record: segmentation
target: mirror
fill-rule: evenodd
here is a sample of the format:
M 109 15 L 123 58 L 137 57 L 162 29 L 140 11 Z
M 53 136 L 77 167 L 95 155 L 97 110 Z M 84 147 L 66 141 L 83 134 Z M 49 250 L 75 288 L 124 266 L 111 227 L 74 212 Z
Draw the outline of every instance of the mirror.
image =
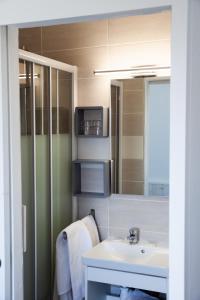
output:
M 142 78 L 111 80 L 111 122 L 112 144 L 113 177 L 112 184 L 112 193 L 141 195 L 150 196 L 169 196 L 169 138 L 170 116 L 170 83 L 169 79 L 159 78 Z

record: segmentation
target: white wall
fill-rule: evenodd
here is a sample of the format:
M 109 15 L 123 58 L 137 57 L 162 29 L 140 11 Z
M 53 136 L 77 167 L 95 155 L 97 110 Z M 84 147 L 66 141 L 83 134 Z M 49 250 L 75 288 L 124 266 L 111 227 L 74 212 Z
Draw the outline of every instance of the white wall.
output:
M 22 23 L 36 22 L 60 19 L 79 18 L 83 16 L 88 19 L 90 16 L 107 14 L 123 12 L 125 13 L 129 11 L 140 9 L 153 8 L 168 6 L 171 4 L 171 0 L 139 0 L 141 1 L 133 0 L 123 0 L 125 1 L 117 0 L 103 0 L 99 1 L 87 0 L 82 1 L 78 0 L 70 1 L 64 0 L 60 0 L 59 2 L 52 0 L 36 0 L 32 2 L 24 0 L 4 0 L 0 2 L 0 25 Z
M 185 150 L 187 141 L 186 140 L 186 114 L 187 92 L 187 60 L 188 56 L 187 52 L 188 32 L 188 0 L 177 0 L 173 2 L 172 17 L 172 59 L 170 107 L 170 195 L 169 199 L 170 209 L 169 215 L 170 219 L 169 228 L 169 243 L 170 247 L 169 258 L 170 267 L 169 272 L 169 299 L 172 300 L 192 300 L 185 297 L 185 205 L 186 201 L 185 188 L 186 173 L 185 169 L 186 165 L 186 155 Z
M 7 57 L 6 48 L 7 44 L 6 40 L 7 36 L 6 28 L 1 27 L 0 30 L 0 257 L 1 261 L 0 274 L 0 299 L 11 299 L 10 288 L 10 224 L 10 204 L 9 181 L 9 136 L 8 123 L 9 125 L 8 116 L 8 92 L 6 88 L 7 84 Z
M 200 299 L 200 286 L 199 282 L 200 274 L 200 240 L 199 238 L 200 234 L 199 230 L 200 226 L 199 224 L 200 214 L 200 80 L 199 76 L 200 64 L 199 54 L 200 44 L 200 34 L 198 29 L 200 28 L 200 20 L 199 16 L 200 10 L 200 1 L 192 0 L 189 10 L 190 25 L 189 28 L 188 53 L 189 57 L 188 64 L 188 75 L 187 80 L 189 88 L 187 92 L 187 140 L 186 153 L 187 157 L 186 174 L 186 199 L 187 199 L 185 215 L 186 215 L 186 241 L 185 239 L 186 251 L 186 299 L 192 300 L 196 300 Z

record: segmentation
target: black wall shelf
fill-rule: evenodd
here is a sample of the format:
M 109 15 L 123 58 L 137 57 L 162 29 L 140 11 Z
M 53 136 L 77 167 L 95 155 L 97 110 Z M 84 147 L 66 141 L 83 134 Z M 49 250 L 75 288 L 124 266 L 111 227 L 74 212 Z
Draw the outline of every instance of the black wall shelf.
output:
M 91 137 L 100 138 L 109 136 L 109 109 L 102 106 L 90 106 L 86 107 L 76 107 L 75 112 L 75 135 L 79 137 L 85 137 L 83 138 Z
M 111 189 L 111 175 L 110 160 L 78 160 L 73 161 L 73 193 L 75 196 L 88 197 L 106 197 L 110 195 Z

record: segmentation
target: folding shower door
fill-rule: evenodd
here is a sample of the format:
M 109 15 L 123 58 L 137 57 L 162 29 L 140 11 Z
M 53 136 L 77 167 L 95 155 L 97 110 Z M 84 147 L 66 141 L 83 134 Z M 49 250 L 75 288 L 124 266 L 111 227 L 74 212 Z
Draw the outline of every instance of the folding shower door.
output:
M 73 73 L 56 67 L 55 61 L 53 67 L 47 64 L 43 65 L 30 59 L 20 59 L 20 96 L 21 118 L 21 151 L 22 173 L 23 224 L 24 272 L 24 299 L 33 300 L 44 300 L 52 298 L 54 275 L 55 249 L 56 238 L 59 232 L 71 222 L 72 210 L 71 172 L 72 150 L 72 110 L 74 78 Z

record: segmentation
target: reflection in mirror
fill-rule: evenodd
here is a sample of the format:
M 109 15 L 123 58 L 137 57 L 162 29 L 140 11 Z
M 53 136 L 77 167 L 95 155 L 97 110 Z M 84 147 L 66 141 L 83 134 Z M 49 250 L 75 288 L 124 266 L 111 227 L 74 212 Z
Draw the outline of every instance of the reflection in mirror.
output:
M 111 85 L 111 121 L 112 143 L 113 176 L 112 185 L 112 193 L 129 194 L 152 196 L 169 196 L 169 136 L 170 114 L 170 84 L 169 79 L 157 78 L 135 78 L 133 79 L 112 80 Z

